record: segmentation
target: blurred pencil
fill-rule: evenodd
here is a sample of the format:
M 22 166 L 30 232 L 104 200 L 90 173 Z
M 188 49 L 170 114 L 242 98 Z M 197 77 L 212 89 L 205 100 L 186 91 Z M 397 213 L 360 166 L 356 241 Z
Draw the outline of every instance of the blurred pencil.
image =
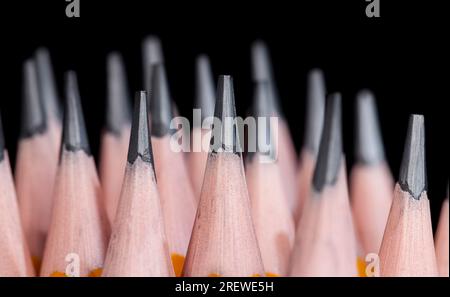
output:
M 104 267 L 103 276 L 173 276 L 174 274 L 165 233 L 163 216 L 157 188 L 147 114 L 146 92 L 142 91 L 136 94 L 135 104 L 128 156 L 122 192 L 119 202 L 119 206 L 110 241 Z
M 442 206 L 439 222 L 435 237 L 435 244 L 437 263 L 438 267 L 439 275 L 443 277 L 449 277 L 449 208 L 448 187 L 447 189 L 447 198 L 444 202 Z
M 350 180 L 350 191 L 352 200 L 353 214 L 358 237 L 361 244 L 362 252 L 362 258 L 358 258 L 361 272 L 365 266 L 365 255 L 372 253 L 378 254 L 384 232 L 392 201 L 392 197 L 394 185 L 392 176 L 384 156 L 384 151 L 383 144 L 378 122 L 375 100 L 373 94 L 366 90 L 358 93 L 357 97 L 356 120 L 356 144 L 355 149 L 356 163 L 352 169 Z
M 41 276 L 65 276 L 69 275 L 90 276 L 100 276 L 105 254 L 109 229 L 101 198 L 101 190 L 95 167 L 94 159 L 91 155 L 80 100 L 76 76 L 75 72 L 67 72 L 65 78 L 66 98 L 65 102 L 63 138 L 61 148 L 59 166 L 55 186 L 53 212 L 41 270 Z
M 22 228 L 12 175 L 7 151 L 5 147 L 1 117 L 0 115 L 0 235 L 0 249 L 1 253 L 0 262 L 0 277 L 34 276 L 34 271 L 29 251 Z
M 155 35 L 150 35 L 145 38 L 142 43 L 142 48 L 143 70 L 143 81 L 144 87 L 148 94 L 150 95 L 153 90 L 151 86 L 152 81 L 153 66 L 155 65 L 164 63 L 164 60 L 161 43 L 158 37 L 154 36 Z
M 192 149 L 188 159 L 189 171 L 196 199 L 199 201 L 208 154 L 208 151 L 203 149 L 203 144 L 204 140 L 210 140 L 211 136 L 211 129 L 202 126 L 203 122 L 211 118 L 211 122 L 205 122 L 205 124 L 212 124 L 212 118 L 214 115 L 214 109 L 215 99 L 213 78 L 209 58 L 205 55 L 200 55 L 196 60 L 196 84 L 195 105 L 194 107 L 201 110 L 201 123 L 193 122 L 193 127 L 191 137 L 191 145 Z M 201 146 L 194 146 L 197 144 Z
M 24 63 L 23 74 L 23 91 L 20 139 L 18 145 L 15 170 L 15 180 L 20 212 L 26 238 L 28 242 L 34 264 L 37 272 L 39 269 L 50 221 L 52 206 L 52 195 L 57 165 L 61 128 L 58 99 L 50 62 L 49 54 L 46 49 L 39 49 L 36 53 L 36 58 L 28 60 Z
M 151 140 L 154 152 L 157 182 L 158 189 L 161 199 L 164 217 L 166 234 L 168 239 L 171 256 L 176 276 L 180 276 L 189 242 L 195 215 L 196 205 L 196 201 L 187 170 L 183 154 L 172 149 L 171 144 L 172 131 L 169 124 L 173 120 L 172 102 L 169 91 L 165 70 L 163 65 L 155 65 L 153 68 L 153 90 L 150 97 L 150 104 Z
M 395 186 L 394 196 L 379 255 L 381 276 L 437 276 L 437 269 L 431 222 L 429 201 L 427 197 L 427 188 L 425 158 L 425 136 L 424 117 L 420 115 L 410 115 L 409 124 L 400 171 L 399 181 Z
M 268 50 L 266 44 L 261 41 L 255 41 L 252 46 L 253 82 L 264 81 L 268 81 L 269 85 L 270 100 L 274 101 L 273 105 L 276 113 L 279 118 L 278 129 L 278 162 L 280 162 L 284 178 L 285 188 L 287 193 L 288 201 L 292 214 L 294 214 L 298 204 L 296 184 L 297 164 L 297 156 L 286 119 L 282 113 L 278 93 L 276 87 L 271 63 Z
M 253 115 L 257 121 L 257 143 L 259 144 L 265 139 L 265 147 L 256 146 L 257 152 L 248 152 L 246 160 L 246 177 L 252 209 L 252 216 L 265 270 L 267 276 L 283 276 L 287 274 L 289 258 L 294 241 L 295 232 L 294 223 L 287 201 L 286 193 L 280 164 L 276 162 L 277 157 L 274 128 L 270 123 L 270 117 L 274 116 L 271 102 L 268 97 L 269 93 L 268 84 L 263 82 L 259 82 L 255 84 L 255 90 L 253 106 Z M 264 118 L 265 126 L 259 124 Z
M 303 209 L 305 201 L 307 201 L 311 191 L 311 185 L 319 147 L 323 126 L 325 107 L 325 98 L 326 92 L 324 79 L 322 71 L 318 69 L 313 69 L 308 73 L 307 92 L 307 110 L 305 115 L 306 119 L 305 126 L 305 136 L 303 146 L 300 153 L 300 161 L 297 184 L 298 182 L 298 195 L 297 197 L 294 215 L 295 222 L 297 225 Z
M 316 166 L 314 172 L 312 188 L 309 199 L 305 203 L 305 207 L 298 226 L 295 245 L 291 261 L 290 276 L 356 276 L 356 242 L 348 196 L 345 165 L 342 149 L 341 114 L 341 95 L 336 93 L 329 96 L 327 103 L 324 126 Z
M 114 52 L 108 55 L 107 60 L 107 84 L 106 117 L 106 123 L 105 128 L 102 134 L 100 156 L 100 178 L 104 195 L 106 212 L 110 223 L 112 224 L 115 216 L 117 205 L 119 200 L 126 163 L 126 159 L 130 135 L 131 121 L 131 111 L 127 80 L 122 58 L 119 53 Z
M 211 143 L 211 151 L 208 158 L 200 200 L 182 276 L 262 276 L 264 272 L 261 256 L 252 220 L 250 204 L 244 172 L 237 127 L 233 124 L 236 116 L 232 78 L 228 76 L 220 76 L 218 86 L 215 109 L 215 117 L 221 121 L 220 126 L 214 128 Z

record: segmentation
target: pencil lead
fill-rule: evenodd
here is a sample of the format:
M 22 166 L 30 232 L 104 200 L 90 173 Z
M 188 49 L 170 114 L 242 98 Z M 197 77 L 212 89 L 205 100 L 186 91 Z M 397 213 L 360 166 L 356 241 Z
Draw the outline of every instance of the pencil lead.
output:
M 123 60 L 120 54 L 116 52 L 108 54 L 107 61 L 108 84 L 106 123 L 106 128 L 112 133 L 118 135 L 122 132 L 123 125 L 131 123 L 131 111 L 130 100 L 128 90 L 128 85 Z
M 144 84 L 147 94 L 151 94 L 152 88 L 152 84 L 153 66 L 155 65 L 164 63 L 164 60 L 161 43 L 159 38 L 155 36 L 151 35 L 144 39 L 142 46 L 143 63 L 144 71 L 143 69 L 144 75 Z
M 316 157 L 318 153 L 323 125 L 325 110 L 325 103 L 326 93 L 323 72 L 319 69 L 314 69 L 309 72 L 308 77 L 307 104 L 306 123 L 305 138 L 305 142 L 304 146 L 312 152 Z
M 73 151 L 83 150 L 90 156 L 90 150 L 84 119 L 80 98 L 76 74 L 74 71 L 68 71 L 65 76 L 65 88 L 66 96 L 65 100 L 64 117 L 63 140 L 63 146 L 66 150 Z
M 281 114 L 281 110 L 279 104 L 279 98 L 275 83 L 273 76 L 273 72 L 269 52 L 267 46 L 263 41 L 259 40 L 253 43 L 251 51 L 252 51 L 252 74 L 254 82 L 263 81 L 268 81 L 269 87 L 270 98 L 273 102 L 274 109 L 277 113 Z
M 169 90 L 165 69 L 162 64 L 153 65 L 152 84 L 153 88 L 151 93 L 151 97 L 149 105 L 151 124 L 150 130 L 152 136 L 161 137 L 167 135 L 170 131 L 170 123 L 172 119 L 173 114 L 172 107 L 172 101 Z
M 356 157 L 357 161 L 363 164 L 376 164 L 384 160 L 384 152 L 382 139 L 380 131 L 374 95 L 369 90 L 362 90 L 357 95 L 357 105 L 356 116 L 357 120 L 356 133 Z
M 148 119 L 147 100 L 145 91 L 136 92 L 135 104 L 134 108 L 133 117 L 128 155 L 128 163 L 133 164 L 139 156 L 144 162 L 151 163 L 153 166 L 153 158 L 149 132 L 148 126 L 149 124 Z
M 341 97 L 340 93 L 334 93 L 329 96 L 327 101 L 324 126 L 322 134 L 316 166 L 313 177 L 313 187 L 317 192 L 321 192 L 326 185 L 332 185 L 336 182 L 341 164 L 342 158 L 342 147 L 341 114 Z
M 30 59 L 25 61 L 23 71 L 24 80 L 22 104 L 21 125 L 21 137 L 24 138 L 30 137 L 38 133 L 43 133 L 47 127 L 46 119 L 41 100 L 40 102 L 39 93 L 37 78 L 36 66 L 33 60 Z
M 206 55 L 200 55 L 196 61 L 196 86 L 195 107 L 201 109 L 202 122 L 205 119 L 214 115 L 214 107 L 215 101 L 214 86 L 213 77 L 209 59 Z
M 414 114 L 410 116 L 408 129 L 400 171 L 399 183 L 401 188 L 405 191 L 409 192 L 416 200 L 419 200 L 422 193 L 427 190 L 426 170 L 425 161 L 425 137 L 424 116 Z
M 4 138 L 4 134 L 3 130 L 1 114 L 0 115 L 0 162 L 3 161 L 4 157 L 5 143 Z
M 211 142 L 211 150 L 213 153 L 224 152 L 241 153 L 240 145 L 235 124 L 236 113 L 234 96 L 233 81 L 231 75 L 219 75 L 216 100 L 214 117 L 220 121 L 221 127 L 213 127 Z
M 41 47 L 36 50 L 35 57 L 39 86 L 39 92 L 45 112 L 47 117 L 51 116 L 60 121 L 62 113 L 58 94 L 57 89 L 56 82 L 52 68 L 52 65 L 50 55 L 48 49 Z

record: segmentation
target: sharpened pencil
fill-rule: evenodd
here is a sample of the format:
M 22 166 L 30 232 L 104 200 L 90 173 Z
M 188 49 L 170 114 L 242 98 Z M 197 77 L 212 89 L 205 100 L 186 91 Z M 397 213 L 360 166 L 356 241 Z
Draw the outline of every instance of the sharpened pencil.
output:
M 128 277 L 161 276 L 175 276 L 170 258 L 168 245 L 165 234 L 163 215 L 157 188 L 155 170 L 154 166 L 147 113 L 146 93 L 143 91 L 136 94 L 135 106 L 126 168 L 122 192 L 119 202 L 115 221 L 113 225 L 111 240 L 108 249 L 102 276 L 124 276 Z
M 438 227 L 435 236 L 435 244 L 437 263 L 438 267 L 439 275 L 443 277 L 449 277 L 449 208 L 448 187 L 447 189 L 447 198 L 444 202 L 442 206 Z
M 100 186 L 93 158 L 90 151 L 79 94 L 76 74 L 71 71 L 66 73 L 65 82 L 65 101 L 63 134 L 58 171 L 55 184 L 54 201 L 50 227 L 45 249 L 40 276 L 100 276 L 106 251 L 109 228 L 106 216 L 104 212 Z
M 356 276 L 356 241 L 349 201 L 347 186 L 345 165 L 342 149 L 341 114 L 341 94 L 335 93 L 330 95 L 327 102 L 324 126 L 319 148 L 319 152 L 313 177 L 312 189 L 299 222 L 291 263 L 290 276 Z
M 52 205 L 52 197 L 58 159 L 58 153 L 60 142 L 61 125 L 59 111 L 59 104 L 51 68 L 49 55 L 46 49 L 39 49 L 36 54 L 36 58 L 28 60 L 24 63 L 23 76 L 23 90 L 20 139 L 18 145 L 15 170 L 15 181 L 20 212 L 25 234 L 36 270 L 39 271 L 42 256 L 50 221 Z
M 270 117 L 274 116 L 270 99 L 268 101 L 269 91 L 267 82 L 259 82 L 255 84 L 255 90 L 253 106 L 253 116 L 258 120 L 257 139 L 261 134 L 261 138 L 265 140 L 266 147 L 262 148 L 258 146 L 256 152 L 248 152 L 246 160 L 246 177 L 252 209 L 252 215 L 265 270 L 267 276 L 286 276 L 288 269 L 289 257 L 294 243 L 295 231 L 294 221 L 291 215 L 287 199 L 281 166 L 277 161 L 277 144 L 274 139 L 275 135 L 274 127 L 270 125 Z M 260 121 L 265 121 L 265 125 L 259 125 Z M 260 139 L 256 142 L 260 143 Z
M 282 112 L 278 92 L 276 86 L 271 63 L 268 49 L 265 43 L 261 41 L 255 41 L 252 46 L 252 73 L 254 82 L 267 81 L 269 85 L 269 100 L 273 100 L 274 111 L 279 118 L 278 129 L 278 161 L 282 169 L 283 175 L 289 206 L 293 215 L 295 214 L 298 204 L 296 184 L 297 163 L 298 165 L 297 156 L 286 119 Z
M 171 141 L 172 131 L 170 126 L 174 113 L 172 107 L 172 100 L 170 96 L 165 70 L 163 65 L 153 65 L 153 83 L 152 81 L 153 90 L 150 97 L 150 128 L 155 161 L 157 183 L 158 189 L 161 199 L 164 217 L 166 234 L 168 239 L 170 252 L 176 276 L 181 276 L 181 273 L 191 234 L 197 204 L 189 177 L 183 154 L 180 152 L 175 152 L 171 147 Z
M 1 253 L 0 262 L 0 277 L 34 276 L 34 270 L 29 251 L 22 228 L 17 201 L 9 160 L 4 141 L 1 115 L 0 118 L 0 235 L 0 249 Z
M 236 116 L 233 85 L 231 77 L 226 75 L 219 78 L 215 109 L 215 117 L 221 122 L 213 133 L 200 200 L 182 276 L 261 276 L 265 273 L 252 219 L 250 202 L 246 185 L 237 127 L 234 123 Z
M 119 53 L 114 52 L 108 55 L 107 62 L 107 84 L 106 117 L 106 124 L 102 136 L 100 156 L 100 178 L 104 195 L 106 212 L 110 223 L 113 223 L 122 186 L 123 176 L 126 164 L 126 159 L 130 135 L 131 121 L 131 107 L 128 89 L 127 79 L 122 58 Z
M 431 222 L 430 207 L 427 195 L 427 186 L 425 160 L 425 134 L 424 117 L 420 115 L 410 115 L 409 124 L 400 171 L 399 180 L 395 186 L 394 196 L 379 255 L 381 276 L 437 276 L 437 267 Z

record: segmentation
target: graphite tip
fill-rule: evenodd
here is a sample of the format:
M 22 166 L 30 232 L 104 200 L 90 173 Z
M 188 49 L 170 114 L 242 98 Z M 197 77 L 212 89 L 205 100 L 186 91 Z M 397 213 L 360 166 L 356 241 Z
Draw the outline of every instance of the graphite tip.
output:
M 107 70 L 108 80 L 106 108 L 107 111 L 106 116 L 106 129 L 110 132 L 116 135 L 120 135 L 124 125 L 130 124 L 131 120 L 131 105 L 128 91 L 128 87 L 125 69 L 122 57 L 119 53 L 113 52 L 108 55 L 107 60 Z
M 196 64 L 196 83 L 195 106 L 197 108 L 201 109 L 202 122 L 205 119 L 214 115 L 215 94 L 213 78 L 212 72 L 209 59 L 206 55 L 201 55 L 197 57 Z
M 69 151 L 74 151 L 82 150 L 90 156 L 90 148 L 86 130 L 82 108 L 80 98 L 76 73 L 73 71 L 68 71 L 65 75 L 65 92 L 66 96 L 65 100 L 64 115 L 63 140 L 62 144 L 65 149 Z
M 152 75 L 153 71 L 152 69 L 154 65 L 164 63 L 164 60 L 161 43 L 158 37 L 152 35 L 145 38 L 142 44 L 142 48 L 144 80 L 144 85 L 148 94 L 150 94 L 152 81 Z
M 235 124 L 236 114 L 234 94 L 233 83 L 232 77 L 228 75 L 219 76 L 216 99 L 213 129 L 212 128 L 211 151 L 215 153 L 222 152 L 240 153 L 241 152 L 237 128 Z M 221 126 L 216 127 L 217 124 Z
M 173 114 L 172 107 L 172 101 L 169 90 L 165 69 L 161 63 L 157 65 L 153 66 L 152 82 L 153 90 L 151 94 L 151 98 L 149 104 L 150 115 L 151 125 L 151 136 L 162 137 L 170 133 L 170 123 L 172 119 Z
M 4 139 L 4 135 L 2 123 L 1 112 L 0 115 L 0 162 L 3 161 L 4 157 L 5 143 Z
M 427 190 L 427 182 L 425 160 L 425 138 L 424 115 L 410 115 L 408 129 L 404 149 L 403 157 L 400 169 L 399 184 L 402 189 L 410 193 L 414 199 L 420 199 L 420 195 Z
M 54 74 L 52 69 L 52 65 L 50 56 L 49 52 L 47 48 L 38 48 L 35 54 L 35 58 L 37 69 L 40 97 L 47 117 L 51 117 L 56 120 L 60 121 L 62 113 L 55 79 Z
M 23 89 L 21 121 L 21 137 L 24 138 L 31 137 L 36 134 L 42 133 L 46 130 L 47 126 L 45 112 L 40 99 L 37 76 L 36 63 L 31 59 L 25 61 L 23 68 L 23 76 L 24 84 Z
M 355 153 L 357 162 L 368 165 L 377 164 L 384 160 L 384 150 L 378 119 L 374 95 L 369 90 L 362 90 L 357 94 L 356 125 L 356 134 Z
M 325 121 L 320 143 L 319 152 L 317 159 L 316 167 L 314 171 L 313 180 L 313 186 L 316 192 L 321 192 L 326 185 L 333 185 L 337 179 L 342 160 L 343 151 L 342 147 L 341 112 L 341 97 L 340 93 L 334 93 L 329 95 L 327 101 L 325 115 Z
M 319 148 L 323 125 L 325 110 L 325 106 L 326 92 L 323 72 L 319 69 L 313 69 L 308 73 L 307 92 L 307 106 L 306 121 L 305 140 L 304 147 L 306 148 L 316 156 L 318 152 Z
M 153 159 L 152 150 L 150 139 L 149 128 L 146 92 L 141 90 L 140 92 L 136 92 L 135 101 L 132 124 L 129 148 L 128 153 L 128 163 L 133 164 L 139 156 L 143 162 L 153 163 Z

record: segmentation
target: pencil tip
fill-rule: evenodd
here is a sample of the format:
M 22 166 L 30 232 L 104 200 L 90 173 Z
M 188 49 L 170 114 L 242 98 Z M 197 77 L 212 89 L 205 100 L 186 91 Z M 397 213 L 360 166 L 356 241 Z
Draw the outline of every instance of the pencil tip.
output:
M 65 100 L 64 117 L 63 140 L 63 145 L 66 150 L 73 151 L 83 150 L 90 156 L 90 150 L 84 119 L 80 98 L 76 73 L 73 71 L 68 71 L 65 75 L 65 93 L 66 97 Z
M 130 140 L 128 154 L 128 163 L 133 164 L 139 156 L 143 162 L 153 163 L 153 160 L 151 142 L 149 132 L 148 112 L 147 105 L 147 97 L 145 91 L 139 91 L 141 92 L 136 92 L 135 101 L 132 124 Z
M 201 113 L 202 121 L 205 119 L 214 115 L 214 107 L 215 101 L 214 86 L 213 77 L 210 62 L 208 56 L 204 55 L 197 56 L 196 65 L 196 86 L 195 107 L 201 109 Z
M 412 196 L 414 198 L 418 200 L 423 192 L 427 190 L 426 170 L 425 161 L 425 138 L 424 115 L 410 115 L 408 129 L 405 144 L 402 163 L 401 162 L 399 182 L 401 188 L 405 191 L 409 192 Z
M 314 69 L 309 72 L 308 76 L 307 105 L 306 122 L 305 139 L 304 147 L 306 148 L 316 156 L 318 152 L 319 148 L 323 125 L 325 110 L 325 103 L 326 93 L 323 72 L 319 69 Z
M 357 95 L 357 104 L 356 117 L 357 121 L 356 130 L 356 144 L 355 151 L 357 162 L 369 165 L 376 164 L 384 160 L 384 150 L 378 119 L 374 95 L 369 90 L 362 90 Z
M 314 171 L 313 180 L 313 184 L 314 188 L 317 192 L 321 192 L 326 185 L 332 185 L 336 182 L 341 164 L 342 158 L 342 146 L 341 113 L 341 95 L 338 93 L 334 93 L 328 96 L 326 106 L 324 127 L 322 133 L 316 167 Z
M 0 162 L 3 161 L 4 157 L 5 144 L 3 128 L 1 114 L 0 112 Z
M 213 126 L 211 142 L 211 149 L 213 153 L 224 152 L 241 153 L 238 132 L 235 123 L 236 114 L 233 84 L 232 76 L 226 75 L 221 75 L 219 78 L 218 83 L 214 117 L 221 122 L 217 123 L 222 126 L 218 128 L 214 127 Z M 216 120 L 214 124 L 216 124 Z
M 30 59 L 25 61 L 23 68 L 23 78 L 24 82 L 23 89 L 22 110 L 21 117 L 21 137 L 26 138 L 45 131 L 47 127 L 46 119 L 39 93 L 36 65 L 32 59 Z
M 112 133 L 117 135 L 121 134 L 124 125 L 130 124 L 131 120 L 131 109 L 126 74 L 123 60 L 121 55 L 116 52 L 108 54 L 107 61 L 108 87 L 107 102 L 106 129 Z
M 170 131 L 170 123 L 172 119 L 172 101 L 169 90 L 165 69 L 162 64 L 158 64 L 153 67 L 152 82 L 153 91 L 152 89 L 151 98 L 149 104 L 150 115 L 151 121 L 151 126 L 150 128 L 152 136 L 161 137 L 167 135 Z
M 35 57 L 38 78 L 40 97 L 47 117 L 52 117 L 60 122 L 62 113 L 57 89 L 56 82 L 53 71 L 51 61 L 50 54 L 47 48 L 41 47 L 36 50 Z
M 144 71 L 144 85 L 148 95 L 150 95 L 152 90 L 152 85 L 153 65 L 160 64 L 164 63 L 164 59 L 160 40 L 157 36 L 151 35 L 143 39 L 142 48 L 143 63 Z

